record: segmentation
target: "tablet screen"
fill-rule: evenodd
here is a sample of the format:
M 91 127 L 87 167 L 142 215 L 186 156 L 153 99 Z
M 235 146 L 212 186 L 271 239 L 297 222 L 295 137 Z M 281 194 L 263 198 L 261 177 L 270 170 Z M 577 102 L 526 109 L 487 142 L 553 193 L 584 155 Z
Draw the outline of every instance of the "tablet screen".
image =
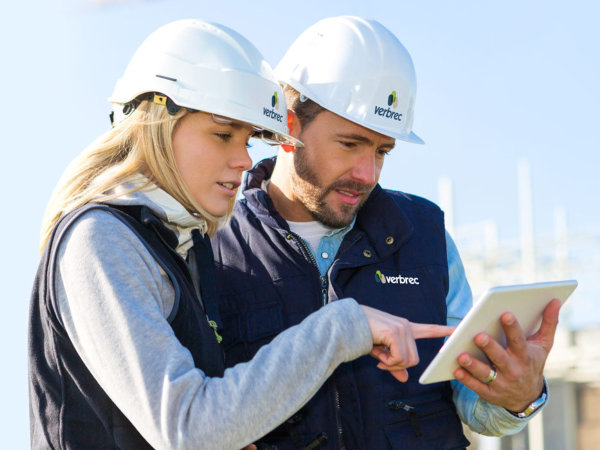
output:
M 460 323 L 455 331 L 446 341 L 438 353 L 420 377 L 419 382 L 425 384 L 454 379 L 453 372 L 458 368 L 457 357 L 464 352 L 468 352 L 474 357 L 483 361 L 488 361 L 485 355 L 473 342 L 474 337 L 481 332 L 486 332 L 506 348 L 506 341 L 504 331 L 500 321 L 500 316 L 504 313 L 509 311 L 513 313 L 527 336 L 531 335 L 539 328 L 543 310 L 552 299 L 557 298 L 564 303 L 576 287 L 578 283 L 574 280 L 494 287 L 484 293 Z

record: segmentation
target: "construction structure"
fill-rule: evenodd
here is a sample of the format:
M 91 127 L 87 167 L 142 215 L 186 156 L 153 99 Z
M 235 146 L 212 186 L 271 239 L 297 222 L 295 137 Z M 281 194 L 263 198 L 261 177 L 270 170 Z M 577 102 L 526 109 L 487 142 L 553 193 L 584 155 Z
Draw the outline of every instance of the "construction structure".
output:
M 594 306 L 600 294 L 600 229 L 570 233 L 567 226 L 567 215 L 564 208 L 556 206 L 554 212 L 554 233 L 548 236 L 534 234 L 530 167 L 526 160 L 518 163 L 520 239 L 507 242 L 499 242 L 497 222 L 491 219 L 474 224 L 455 226 L 454 218 L 452 183 L 447 177 L 439 181 L 439 203 L 446 213 L 447 228 L 454 237 L 461 254 L 475 300 L 490 286 L 576 278 L 580 284 L 561 312 L 561 319 L 554 346 L 544 370 L 550 387 L 550 400 L 543 412 L 533 419 L 525 430 L 517 435 L 501 438 L 485 438 L 471 435 L 474 450 L 556 450 L 573 449 L 588 450 L 600 448 L 600 410 L 595 407 L 600 399 L 600 312 Z

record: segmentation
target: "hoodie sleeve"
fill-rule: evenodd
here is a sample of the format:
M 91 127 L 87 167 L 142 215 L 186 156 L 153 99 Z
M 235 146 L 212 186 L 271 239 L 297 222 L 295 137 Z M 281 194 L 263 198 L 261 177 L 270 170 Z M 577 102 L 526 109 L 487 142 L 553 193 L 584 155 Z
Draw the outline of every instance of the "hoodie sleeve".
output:
M 61 319 L 73 344 L 91 373 L 117 406 L 155 449 L 207 449 L 242 448 L 273 429 L 305 404 L 339 364 L 368 353 L 372 348 L 371 334 L 362 309 L 352 298 L 334 302 L 311 315 L 300 324 L 287 330 L 258 352 L 252 360 L 226 370 L 223 378 L 208 378 L 194 364 L 190 352 L 180 344 L 166 320 L 172 303 L 173 291 L 169 281 L 135 234 L 117 219 L 102 211 L 92 211 L 83 215 L 73 226 L 60 244 L 55 276 L 56 291 Z

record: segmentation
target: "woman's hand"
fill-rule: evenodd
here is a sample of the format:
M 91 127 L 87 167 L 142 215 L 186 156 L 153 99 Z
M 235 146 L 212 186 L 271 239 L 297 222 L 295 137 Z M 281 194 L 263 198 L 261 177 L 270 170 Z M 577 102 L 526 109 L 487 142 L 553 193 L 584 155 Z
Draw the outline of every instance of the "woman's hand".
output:
M 413 323 L 404 318 L 395 316 L 367 306 L 361 305 L 367 319 L 371 332 L 374 346 L 370 354 L 380 361 L 377 367 L 383 370 L 390 371 L 393 376 L 403 383 L 408 380 L 407 368 L 417 365 L 419 360 L 415 339 L 444 337 L 450 335 L 456 327 L 440 325 Z

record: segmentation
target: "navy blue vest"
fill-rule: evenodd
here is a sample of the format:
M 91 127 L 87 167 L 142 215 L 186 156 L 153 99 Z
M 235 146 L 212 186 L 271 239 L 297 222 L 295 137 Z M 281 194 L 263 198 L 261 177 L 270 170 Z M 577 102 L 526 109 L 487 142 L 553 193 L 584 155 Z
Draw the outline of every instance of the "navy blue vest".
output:
M 137 449 L 152 448 L 114 404 L 92 376 L 78 355 L 61 323 L 57 310 L 55 295 L 51 289 L 57 249 L 62 237 L 78 217 L 92 209 L 100 209 L 111 213 L 133 230 L 169 276 L 174 286 L 175 300 L 173 309 L 168 320 L 175 334 L 182 344 L 190 350 L 196 366 L 210 376 L 222 376 L 224 369 L 222 350 L 207 322 L 206 314 L 199 302 L 185 262 L 174 250 L 177 244 L 176 236 L 146 207 L 111 207 L 91 203 L 62 218 L 55 228 L 42 256 L 33 289 L 29 321 L 29 376 L 31 447 L 35 449 Z M 217 320 L 213 276 L 206 271 L 212 271 L 212 252 L 208 240 L 196 235 L 193 242 L 202 277 L 200 286 L 202 298 L 211 319 Z
M 346 236 L 326 279 L 322 278 L 300 238 L 291 233 L 286 223 L 274 209 L 271 199 L 259 188 L 261 179 L 271 170 L 264 161 L 250 176 L 249 186 L 244 193 L 246 198 L 236 206 L 231 225 L 213 239 L 220 310 L 224 325 L 224 340 L 227 367 L 250 359 L 259 348 L 274 338 L 280 331 L 300 322 L 303 318 L 322 306 L 324 298 L 331 301 L 352 296 L 359 302 L 406 318 L 414 322 L 445 324 L 448 274 L 443 215 L 439 208 L 426 200 L 376 187 L 359 213 L 354 227 Z M 463 448 L 469 444 L 462 432 L 462 426 L 456 412 L 449 383 L 420 385 L 417 379 L 440 348 L 443 339 L 426 339 L 417 341 L 420 363 L 409 370 L 409 381 L 401 384 L 389 374 L 376 368 L 377 361 L 369 356 L 341 365 L 305 407 L 284 424 L 260 441 L 262 448 L 283 449 L 311 448 L 384 449 L 444 449 Z

